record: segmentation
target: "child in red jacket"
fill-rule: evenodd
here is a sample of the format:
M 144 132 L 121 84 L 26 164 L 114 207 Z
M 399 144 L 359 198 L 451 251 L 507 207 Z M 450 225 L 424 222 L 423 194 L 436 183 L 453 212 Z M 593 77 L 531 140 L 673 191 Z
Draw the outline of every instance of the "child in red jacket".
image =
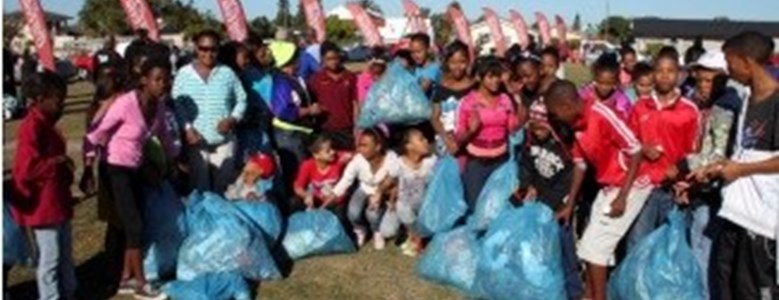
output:
M 71 233 L 70 221 L 73 215 L 74 202 L 70 190 L 73 181 L 74 163 L 67 155 L 65 139 L 55 125 L 62 115 L 67 89 L 65 81 L 54 73 L 46 71 L 32 75 L 23 84 L 23 90 L 31 106 L 18 131 L 17 149 L 12 170 L 14 196 L 12 202 L 12 210 L 15 221 L 21 226 L 31 227 L 39 253 L 37 265 L 37 284 L 40 299 L 73 299 L 76 288 L 76 279 L 72 260 Z
M 664 223 L 666 216 L 674 207 L 674 194 L 670 183 L 665 181 L 668 168 L 695 151 L 699 130 L 699 112 L 696 104 L 682 96 L 677 86 L 680 73 L 680 67 L 675 55 L 661 55 L 655 59 L 653 75 L 655 84 L 655 88 L 651 97 L 644 97 L 638 100 L 634 107 L 629 119 L 629 127 L 636 135 L 643 146 L 644 162 L 641 167 L 642 174 L 647 174 L 654 189 L 630 231 L 628 236 L 627 245 L 628 251 L 634 247 L 646 236 Z

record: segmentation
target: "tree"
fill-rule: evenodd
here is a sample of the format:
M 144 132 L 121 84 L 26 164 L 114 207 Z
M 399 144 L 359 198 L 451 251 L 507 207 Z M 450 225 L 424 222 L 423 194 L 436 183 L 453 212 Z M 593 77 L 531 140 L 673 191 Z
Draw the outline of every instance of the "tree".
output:
M 362 8 L 369 12 L 372 12 L 382 14 L 383 12 L 382 8 L 380 6 L 376 1 L 372 0 L 362 0 L 358 1 L 358 3 Z
M 632 28 L 630 20 L 624 17 L 620 16 L 611 16 L 601 22 L 600 28 L 599 30 L 600 34 L 610 41 L 619 42 L 631 39 L 632 37 Z
M 360 40 L 357 34 L 357 30 L 352 21 L 338 19 L 336 16 L 331 16 L 326 19 L 326 34 L 327 38 L 331 41 L 342 45 L 346 44 L 350 44 Z
M 447 43 L 451 40 L 453 33 L 453 29 L 451 23 L 448 19 L 448 16 L 444 13 L 437 13 L 430 16 L 431 22 L 434 32 L 434 40 L 440 43 Z
M 78 14 L 79 20 L 78 25 L 85 34 L 91 36 L 102 36 L 119 34 L 129 32 L 130 28 L 127 23 L 125 14 L 119 1 L 113 0 L 86 0 Z
M 577 32 L 581 31 L 582 28 L 580 15 L 577 13 L 572 24 L 571 29 L 572 31 Z
M 249 26 L 252 31 L 257 33 L 260 37 L 265 38 L 271 38 L 275 35 L 276 27 L 267 17 L 263 16 L 258 16 L 250 21 Z
M 278 0 L 278 11 L 274 22 L 277 26 L 284 27 L 289 27 L 292 19 L 292 16 L 290 11 L 290 7 L 289 0 Z

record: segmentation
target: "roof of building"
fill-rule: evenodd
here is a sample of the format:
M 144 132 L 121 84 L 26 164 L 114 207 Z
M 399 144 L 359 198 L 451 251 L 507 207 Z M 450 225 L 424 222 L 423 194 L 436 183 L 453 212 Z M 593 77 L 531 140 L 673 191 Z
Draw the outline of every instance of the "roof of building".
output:
M 73 17 L 66 15 L 49 11 L 44 11 L 45 20 L 50 21 L 58 22 L 67 21 L 73 19 Z M 4 15 L 5 18 L 10 20 L 15 19 L 23 19 L 24 15 L 22 11 L 17 10 Z
M 707 20 L 677 19 L 648 18 L 637 18 L 633 20 L 633 35 L 637 38 L 672 38 L 691 39 L 698 38 L 718 40 L 723 40 L 745 31 L 756 31 L 775 38 L 779 38 L 779 22 L 755 21 L 735 21 L 722 18 Z

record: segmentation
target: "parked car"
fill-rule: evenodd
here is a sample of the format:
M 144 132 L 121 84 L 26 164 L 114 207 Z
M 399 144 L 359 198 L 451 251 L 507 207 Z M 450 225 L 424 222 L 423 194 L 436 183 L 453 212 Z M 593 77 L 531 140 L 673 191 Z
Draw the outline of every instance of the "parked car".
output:
M 368 60 L 371 54 L 371 48 L 363 45 L 359 45 L 347 51 L 346 56 L 347 54 L 347 61 L 352 62 L 363 62 Z

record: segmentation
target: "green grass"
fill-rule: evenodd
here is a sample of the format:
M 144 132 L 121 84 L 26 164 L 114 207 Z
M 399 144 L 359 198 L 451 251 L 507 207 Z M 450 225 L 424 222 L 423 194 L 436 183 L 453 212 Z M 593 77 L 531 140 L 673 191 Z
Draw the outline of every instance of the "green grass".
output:
M 307 259 L 296 263 L 289 277 L 283 280 L 262 283 L 257 294 L 263 299 L 460 299 L 459 295 L 452 290 L 420 280 L 414 273 L 415 259 L 402 256 L 396 246 L 389 246 L 383 251 L 376 251 L 368 247 L 355 254 Z M 99 283 L 103 272 L 101 256 L 105 225 L 97 219 L 97 206 L 94 197 L 83 201 L 77 205 L 73 222 L 73 249 L 74 259 L 78 267 L 79 282 L 82 287 L 80 293 L 84 299 L 98 299 Z M 81 166 L 81 143 L 85 130 L 84 114 L 92 95 L 92 85 L 82 82 L 70 86 L 65 115 L 58 124 L 68 141 L 69 155 Z M 10 295 L 16 299 L 31 299 L 35 296 L 34 270 L 26 267 L 15 267 L 10 272 L 8 280 Z M 19 121 L 4 122 L 3 167 L 7 175 L 15 152 L 15 139 Z M 567 77 L 578 84 L 589 81 L 586 67 L 568 65 L 566 69 Z

